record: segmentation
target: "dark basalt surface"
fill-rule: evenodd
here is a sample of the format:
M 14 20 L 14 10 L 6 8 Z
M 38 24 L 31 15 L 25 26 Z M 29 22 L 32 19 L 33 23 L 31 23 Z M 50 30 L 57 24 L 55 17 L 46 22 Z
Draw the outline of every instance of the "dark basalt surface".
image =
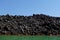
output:
M 3 35 L 8 35 L 6 34 L 13 35 L 19 35 L 17 34 L 21 35 L 19 34 L 26 35 L 60 35 L 60 17 L 54 17 L 42 14 L 33 14 L 33 16 L 18 16 L 14 15 L 16 16 L 8 15 L 0 15 L 0 34 Z

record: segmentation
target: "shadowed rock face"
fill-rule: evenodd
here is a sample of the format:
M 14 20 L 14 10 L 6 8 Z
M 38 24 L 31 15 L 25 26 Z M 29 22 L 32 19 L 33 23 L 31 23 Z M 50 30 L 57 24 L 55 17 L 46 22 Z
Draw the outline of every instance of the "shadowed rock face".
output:
M 0 16 L 0 34 L 3 34 L 8 35 L 6 34 L 15 35 L 21 34 L 24 35 L 59 35 L 60 33 L 60 18 L 58 17 L 53 17 L 42 14 L 33 14 L 33 16 L 18 16 L 4 15 Z

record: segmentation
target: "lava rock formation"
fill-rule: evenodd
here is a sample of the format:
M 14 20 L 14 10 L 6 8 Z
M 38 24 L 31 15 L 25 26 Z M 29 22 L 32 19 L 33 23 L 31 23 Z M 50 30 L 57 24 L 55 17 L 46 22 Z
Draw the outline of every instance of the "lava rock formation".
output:
M 55 17 L 49 16 L 42 14 L 33 14 L 33 16 L 18 16 L 14 15 L 16 16 L 8 15 L 3 15 L 1 16 L 0 14 L 0 34 L 1 34 L 8 35 L 6 34 L 12 35 L 16 35 L 20 34 L 25 35 L 59 35 L 60 33 L 60 17 Z

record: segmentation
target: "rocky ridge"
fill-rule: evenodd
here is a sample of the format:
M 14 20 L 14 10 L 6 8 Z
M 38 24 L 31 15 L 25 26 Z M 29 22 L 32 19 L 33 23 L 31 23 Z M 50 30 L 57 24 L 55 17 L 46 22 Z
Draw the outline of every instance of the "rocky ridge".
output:
M 0 14 L 0 34 L 7 35 L 7 34 L 12 35 L 16 35 L 20 34 L 25 35 L 59 35 L 60 33 L 60 17 L 54 17 L 42 14 L 33 14 L 33 16 L 20 16 L 14 15 L 16 16 L 8 15 L 3 15 L 1 16 Z

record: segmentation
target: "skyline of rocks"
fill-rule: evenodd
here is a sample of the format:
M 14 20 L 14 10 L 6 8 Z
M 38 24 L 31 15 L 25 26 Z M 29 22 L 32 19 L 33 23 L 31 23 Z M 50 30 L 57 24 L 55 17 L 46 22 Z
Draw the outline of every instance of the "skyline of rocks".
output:
M 60 17 L 55 17 L 47 15 L 41 14 L 34 14 L 31 16 L 16 16 L 18 15 L 13 16 L 8 14 L 6 15 L 1 15 L 0 18 L 0 34 L 7 35 L 7 34 L 12 35 L 16 35 L 20 34 L 25 35 L 59 35 L 60 33 Z

